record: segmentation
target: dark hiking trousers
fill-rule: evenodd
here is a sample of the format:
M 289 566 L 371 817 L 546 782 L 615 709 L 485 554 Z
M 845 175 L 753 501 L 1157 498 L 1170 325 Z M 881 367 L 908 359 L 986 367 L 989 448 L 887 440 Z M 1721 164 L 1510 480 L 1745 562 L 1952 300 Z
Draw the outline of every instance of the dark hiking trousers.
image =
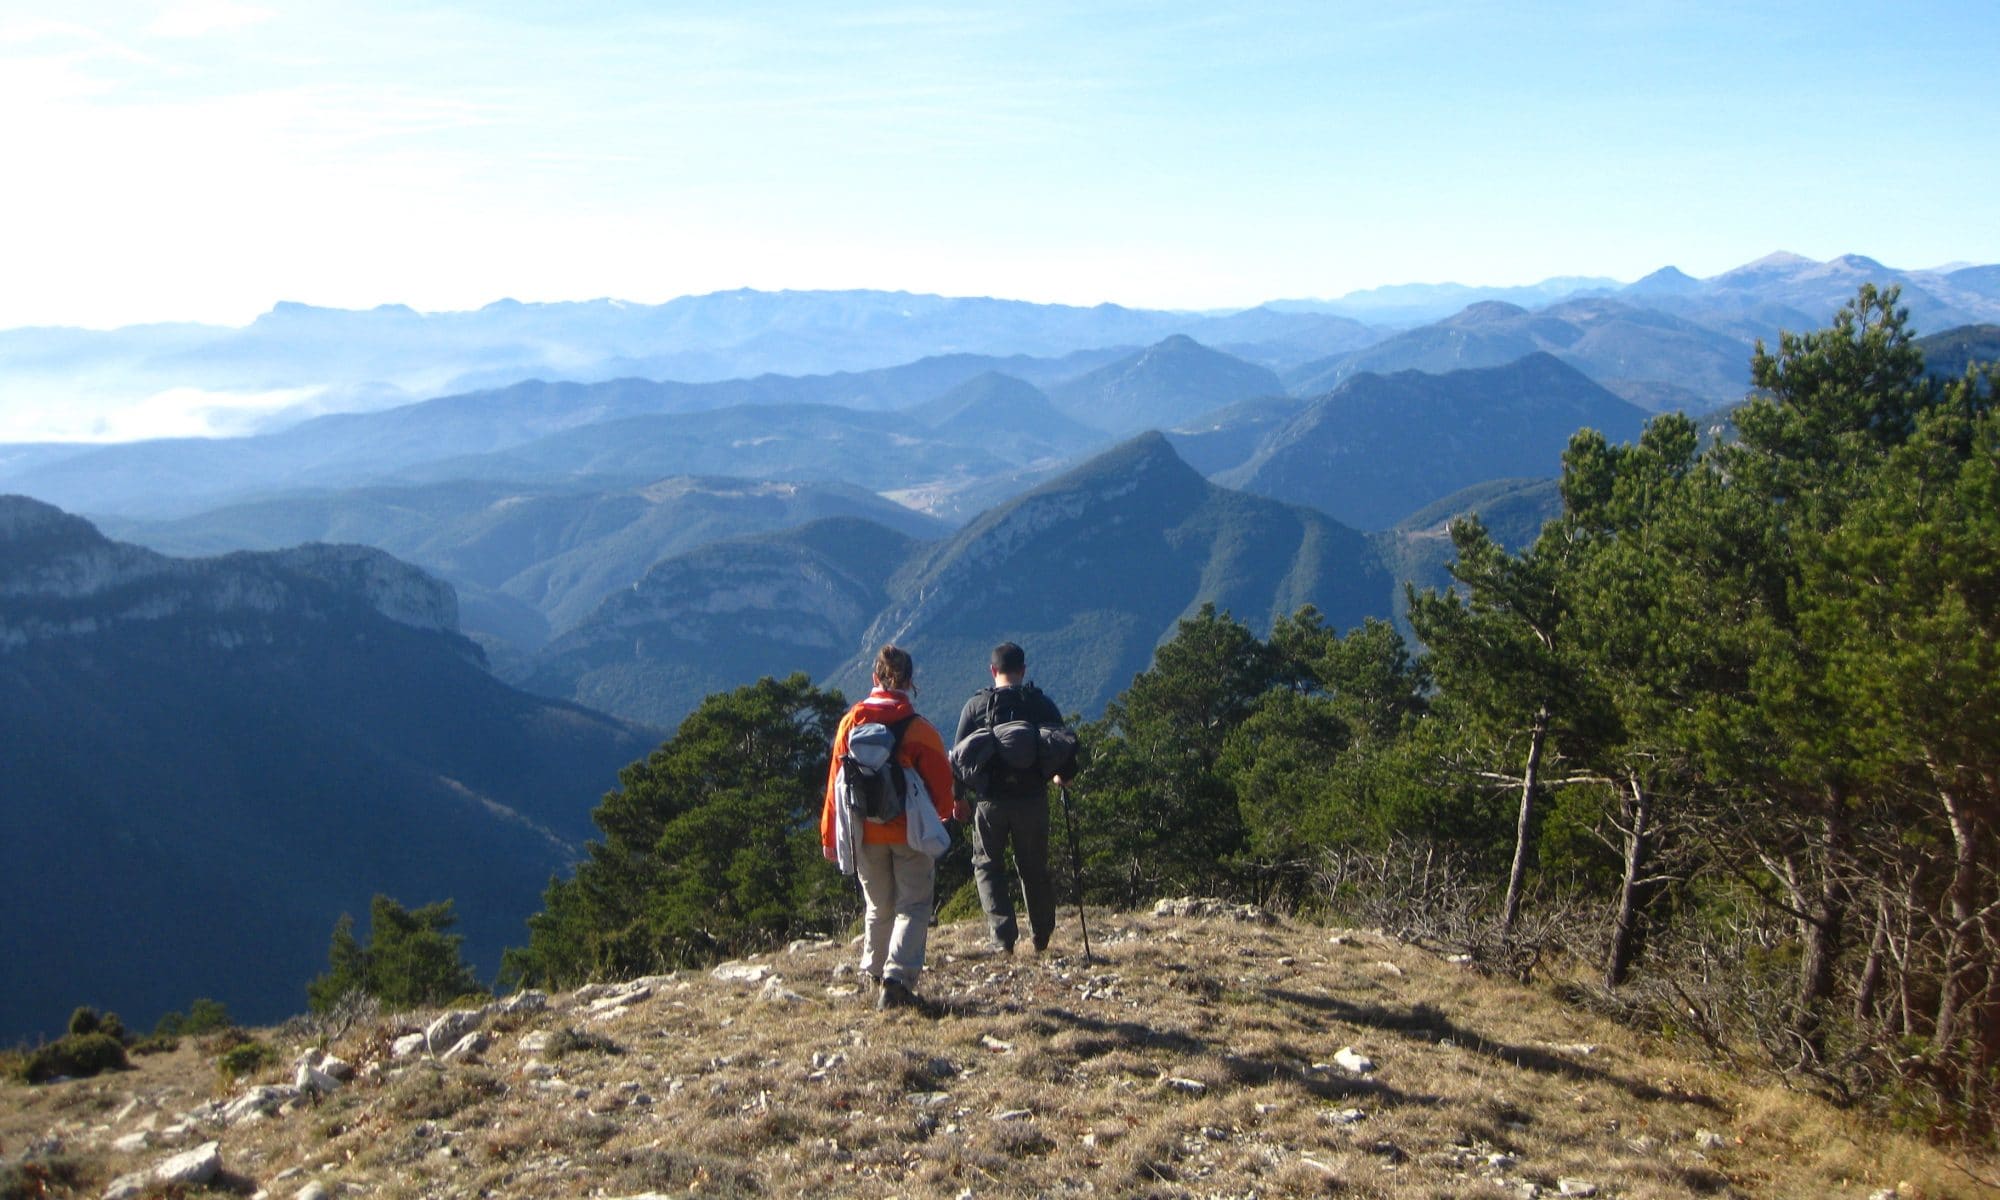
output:
M 1011 844 L 1025 899 L 1034 947 L 1046 948 L 1055 926 L 1055 895 L 1048 867 L 1050 817 L 1047 793 L 1036 797 L 985 799 L 978 802 L 972 821 L 974 878 L 994 942 L 1011 951 L 1018 934 L 1011 884 L 1006 875 L 1003 855 Z

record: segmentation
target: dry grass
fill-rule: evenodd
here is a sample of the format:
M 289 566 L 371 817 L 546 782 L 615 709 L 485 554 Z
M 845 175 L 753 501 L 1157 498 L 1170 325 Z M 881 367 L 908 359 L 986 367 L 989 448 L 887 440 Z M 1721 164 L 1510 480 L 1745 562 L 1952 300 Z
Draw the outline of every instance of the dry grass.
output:
M 333 1049 L 374 1072 L 315 1105 L 219 1131 L 230 1187 L 289 1197 L 310 1178 L 378 1197 L 691 1195 L 1249 1197 L 1514 1197 L 1556 1194 L 1563 1179 L 1588 1181 L 1606 1198 L 1859 1196 L 1903 1183 L 1914 1197 L 1976 1196 L 1979 1189 L 1939 1153 L 1800 1095 L 1723 1074 L 1537 991 L 1489 980 L 1378 935 L 1350 932 L 1337 944 L 1321 928 L 1099 914 L 1098 960 L 986 956 L 971 924 L 938 929 L 922 991 L 934 1012 L 875 1014 L 839 967 L 849 950 L 818 947 L 766 958 L 802 1001 L 760 1001 L 758 988 L 691 974 L 658 984 L 649 998 L 606 1018 L 563 996 L 547 1014 L 493 1023 L 497 1043 L 477 1066 L 386 1061 L 392 1024 L 352 1028 Z M 161 1158 L 166 1149 L 119 1154 L 109 1142 L 138 1128 L 162 1128 L 215 1093 L 213 1058 L 191 1044 L 115 1077 L 0 1091 L 0 1150 L 16 1165 L 33 1146 L 52 1194 L 99 1195 L 109 1178 Z M 1378 1064 L 1364 1076 L 1330 1064 L 1349 1045 Z M 520 1049 L 523 1034 L 553 1035 L 539 1056 Z

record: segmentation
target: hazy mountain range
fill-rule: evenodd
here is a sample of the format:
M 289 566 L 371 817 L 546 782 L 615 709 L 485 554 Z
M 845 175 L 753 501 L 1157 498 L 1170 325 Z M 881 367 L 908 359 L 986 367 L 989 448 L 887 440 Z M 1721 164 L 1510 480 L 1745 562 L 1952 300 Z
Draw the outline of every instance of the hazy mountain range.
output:
M 158 430 L 159 408 L 178 410 L 175 432 L 239 433 L 280 427 L 320 413 L 385 408 L 432 396 L 486 390 L 533 378 L 587 382 L 636 377 L 696 382 L 869 371 L 938 355 L 1061 357 L 1078 351 L 1145 347 L 1177 333 L 1280 372 L 1343 354 L 1487 300 L 1531 308 L 1594 296 L 1682 318 L 1739 340 L 1818 325 L 1864 280 L 1901 286 L 1919 326 L 1926 331 L 2000 319 L 2000 271 L 1984 266 L 1935 271 L 1896 269 L 1854 254 L 1823 262 L 1778 253 L 1706 280 L 1666 268 L 1626 286 L 1602 278 L 1564 277 L 1517 289 L 1411 284 L 1360 292 L 1332 301 L 1280 301 L 1224 315 L 863 291 L 714 293 L 650 305 L 607 300 L 539 305 L 503 300 L 474 311 L 424 314 L 399 305 L 344 311 L 285 302 L 243 328 L 167 323 L 102 331 L 47 327 L 0 331 L 0 440 L 36 429 L 75 438 L 130 438 Z
M 591 830 L 587 813 L 621 766 L 646 752 L 658 733 L 507 687 L 486 672 L 478 649 L 457 634 L 452 589 L 374 549 L 328 546 L 185 561 L 105 539 L 87 522 L 26 498 L 0 496 L 0 844 L 7 846 L 11 913 L 0 929 L 9 986 L 0 990 L 0 1037 L 56 1028 L 79 1001 L 112 1006 L 141 1023 L 200 994 L 221 998 L 242 1018 L 265 1021 L 299 1009 L 304 981 L 323 968 L 328 936 L 341 911 L 362 915 L 375 891 L 415 904 L 455 897 L 470 954 L 488 971 L 520 931 L 550 874 L 566 868 Z

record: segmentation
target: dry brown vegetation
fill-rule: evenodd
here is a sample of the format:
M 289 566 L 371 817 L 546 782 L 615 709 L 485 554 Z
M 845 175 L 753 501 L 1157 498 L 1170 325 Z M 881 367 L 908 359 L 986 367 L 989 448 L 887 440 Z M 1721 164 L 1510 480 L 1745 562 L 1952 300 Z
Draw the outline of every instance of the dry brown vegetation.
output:
M 213 1190 L 288 1198 L 315 1180 L 335 1196 L 417 1197 L 738 1196 L 1229 1196 L 1517 1197 L 1593 1187 L 1603 1197 L 1774 1196 L 1977 1196 L 1979 1187 L 1941 1153 L 1806 1097 L 1725 1074 L 1537 991 L 1495 981 L 1379 934 L 1282 923 L 1105 914 L 1094 925 L 1094 962 L 1073 951 L 1011 958 L 986 954 L 976 924 L 937 929 L 922 991 L 934 1011 L 875 1013 L 857 984 L 848 947 L 817 943 L 763 958 L 783 981 L 778 991 L 689 972 L 655 981 L 647 998 L 605 1015 L 574 996 L 557 996 L 546 1012 L 489 1019 L 494 1045 L 476 1065 L 389 1059 L 395 1020 L 347 1030 L 332 1048 L 363 1075 L 319 1102 L 198 1136 L 220 1139 L 226 1173 Z M 21 1195 L 100 1195 L 109 1180 L 171 1152 L 113 1150 L 114 1138 L 164 1126 L 201 1102 L 290 1077 L 288 1069 L 225 1086 L 202 1049 L 190 1043 L 112 1077 L 0 1090 L 0 1145 Z M 1360 1075 L 1334 1064 L 1349 1046 L 1375 1062 Z M 274 1032 L 287 1061 L 307 1043 Z M 534 1032 L 553 1034 L 535 1054 L 520 1045 Z

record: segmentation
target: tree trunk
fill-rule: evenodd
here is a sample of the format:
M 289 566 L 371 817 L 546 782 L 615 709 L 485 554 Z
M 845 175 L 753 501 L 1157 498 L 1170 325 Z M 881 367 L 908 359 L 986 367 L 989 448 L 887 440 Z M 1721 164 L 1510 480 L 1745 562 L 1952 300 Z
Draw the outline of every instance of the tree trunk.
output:
M 1955 1041 L 1961 1034 L 1959 1019 L 1963 1007 L 1974 987 L 1974 974 L 1981 965 L 1972 949 L 1977 945 L 1980 873 L 1978 840 L 1974 816 L 1952 789 L 1940 787 L 1938 793 L 1951 827 L 1954 844 L 1953 872 L 1947 894 L 1949 916 L 1934 1035 L 1941 1052 L 1950 1056 Z
M 1624 818 L 1623 871 L 1611 939 L 1604 970 L 1604 984 L 1609 989 L 1616 989 L 1626 981 L 1636 951 L 1640 880 L 1649 855 L 1652 831 L 1649 825 L 1651 798 L 1635 773 L 1627 775 L 1628 791 L 1621 799 L 1621 813 Z
M 1870 947 L 1857 989 L 1854 1007 L 1854 1018 L 1858 1024 L 1866 1024 L 1874 1014 L 1888 950 L 1888 930 L 1889 916 L 1886 897 L 1879 900 Z
M 1523 773 L 1516 842 L 1503 908 L 1500 933 L 1503 942 L 1509 941 L 1518 918 L 1521 896 L 1524 884 L 1540 761 L 1547 732 L 1549 713 L 1546 705 L 1537 709 L 1530 732 L 1529 750 Z
M 1843 797 L 1830 790 L 1823 831 L 1818 886 L 1805 909 L 1805 918 L 1801 923 L 1804 944 L 1793 1030 L 1816 1062 L 1825 1060 L 1825 1007 L 1834 994 L 1835 971 L 1845 923 L 1845 893 L 1840 881 L 1840 866 L 1846 850 L 1847 828 Z

